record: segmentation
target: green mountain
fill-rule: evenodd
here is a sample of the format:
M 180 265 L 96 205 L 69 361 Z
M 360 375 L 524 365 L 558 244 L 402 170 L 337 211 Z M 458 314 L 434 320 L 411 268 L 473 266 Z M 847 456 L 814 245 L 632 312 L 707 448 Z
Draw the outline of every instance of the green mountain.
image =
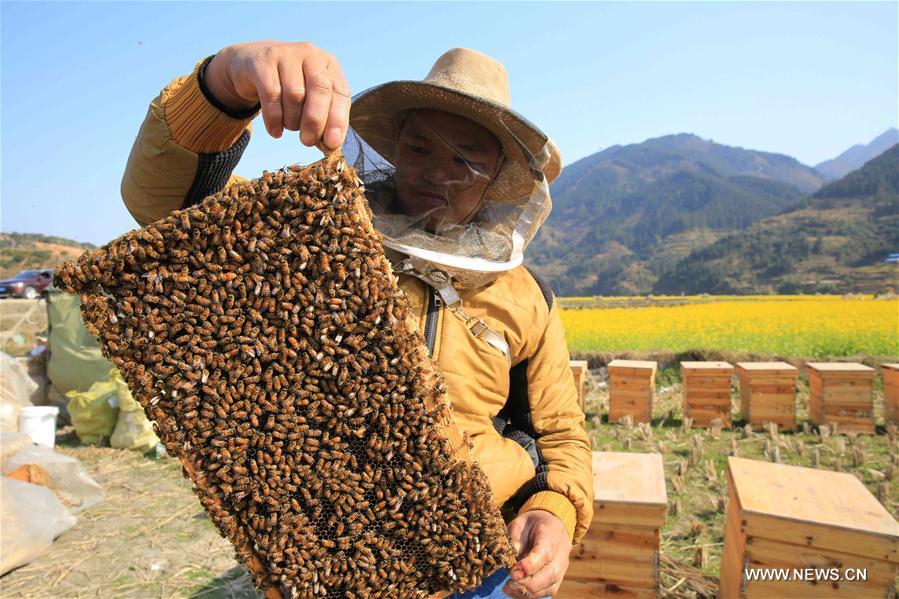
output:
M 815 165 L 815 169 L 822 174 L 829 180 L 834 180 L 842 177 L 854 170 L 859 168 L 868 161 L 881 154 L 899 141 L 899 131 L 895 128 L 890 128 L 867 145 L 859 144 L 853 146 L 834 158 Z
M 724 146 L 687 133 L 647 140 L 639 144 L 612 147 L 567 166 L 552 187 L 554 211 L 528 250 L 527 260 L 530 266 L 548 279 L 559 294 L 572 295 L 649 293 L 660 274 L 691 252 L 798 203 L 805 193 L 818 189 L 824 181 L 820 173 L 788 156 Z
M 94 245 L 54 236 L 32 233 L 11 233 L 0 233 L 0 278 L 6 278 L 24 270 L 44 268 L 54 268 L 63 261 L 79 257 L 85 250 L 96 249 Z
M 652 288 L 654 293 L 765 293 L 862 292 L 877 293 L 897 288 L 897 265 L 884 263 L 888 254 L 899 251 L 899 145 L 895 145 L 857 170 L 806 198 L 795 208 L 756 223 L 746 230 L 723 238 L 708 246 L 691 253 L 661 275 Z

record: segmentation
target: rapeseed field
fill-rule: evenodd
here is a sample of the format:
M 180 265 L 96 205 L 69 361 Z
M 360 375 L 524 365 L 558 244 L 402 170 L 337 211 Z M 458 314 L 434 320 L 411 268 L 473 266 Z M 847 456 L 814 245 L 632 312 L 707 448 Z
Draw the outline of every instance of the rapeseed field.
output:
M 868 296 L 794 296 L 715 296 L 620 298 L 561 298 L 560 305 L 570 350 L 576 352 L 665 351 L 680 352 L 693 349 L 707 349 L 789 356 L 818 358 L 857 355 L 899 356 L 899 301 Z

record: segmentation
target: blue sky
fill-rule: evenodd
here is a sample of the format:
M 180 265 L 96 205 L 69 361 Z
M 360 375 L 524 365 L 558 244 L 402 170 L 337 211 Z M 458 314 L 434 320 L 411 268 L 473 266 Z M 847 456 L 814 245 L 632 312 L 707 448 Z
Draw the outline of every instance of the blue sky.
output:
M 231 43 L 261 39 L 312 41 L 340 58 L 353 93 L 392 79 L 423 78 L 438 55 L 454 46 L 477 48 L 505 63 L 511 77 L 512 106 L 550 134 L 560 146 L 565 165 L 614 144 L 632 143 L 671 133 L 689 132 L 730 145 L 789 154 L 810 165 L 835 156 L 855 143 L 866 143 L 897 122 L 897 3 L 586 3 L 177 3 L 19 3 L 2 1 L 0 13 L 0 229 L 58 235 L 101 244 L 136 226 L 119 198 L 119 182 L 132 143 L 150 101 L 171 78 L 190 72 L 196 61 Z M 286 164 L 317 159 L 289 133 L 277 141 L 268 137 L 260 123 L 237 171 L 251 177 Z

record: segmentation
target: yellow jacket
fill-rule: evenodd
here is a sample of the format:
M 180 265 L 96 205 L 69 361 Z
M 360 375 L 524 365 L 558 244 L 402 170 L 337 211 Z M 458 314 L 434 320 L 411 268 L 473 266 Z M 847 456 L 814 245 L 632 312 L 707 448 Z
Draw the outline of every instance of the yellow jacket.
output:
M 433 290 L 415 277 L 400 275 L 399 286 L 409 299 L 419 325 L 446 380 L 448 394 L 459 428 L 469 435 L 477 459 L 489 479 L 496 502 L 509 518 L 517 512 L 543 508 L 563 520 L 575 543 L 582 537 L 592 517 L 591 450 L 578 402 L 561 321 L 551 291 L 521 266 L 498 277 L 490 286 L 461 294 L 466 314 L 477 317 L 504 336 L 510 348 L 512 368 L 500 351 L 471 333 L 459 319 L 435 302 Z M 256 114 L 230 114 L 201 86 L 201 61 L 191 75 L 173 80 L 152 103 L 130 153 L 120 191 L 128 209 L 142 227 L 216 192 L 238 179 L 231 174 L 250 138 L 250 123 Z

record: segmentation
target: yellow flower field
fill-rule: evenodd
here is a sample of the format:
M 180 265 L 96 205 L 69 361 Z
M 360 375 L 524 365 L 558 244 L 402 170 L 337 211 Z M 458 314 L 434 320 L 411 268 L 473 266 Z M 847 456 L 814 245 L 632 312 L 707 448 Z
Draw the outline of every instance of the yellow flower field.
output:
M 665 350 L 677 352 L 693 349 L 711 349 L 802 357 L 825 357 L 863 354 L 885 356 L 899 356 L 899 302 L 894 299 L 875 299 L 870 296 L 693 296 L 695 297 L 637 298 L 650 304 L 623 308 L 635 298 L 560 298 L 561 312 L 570 350 L 575 352 L 608 351 L 642 351 Z M 673 299 L 680 305 L 663 305 Z

